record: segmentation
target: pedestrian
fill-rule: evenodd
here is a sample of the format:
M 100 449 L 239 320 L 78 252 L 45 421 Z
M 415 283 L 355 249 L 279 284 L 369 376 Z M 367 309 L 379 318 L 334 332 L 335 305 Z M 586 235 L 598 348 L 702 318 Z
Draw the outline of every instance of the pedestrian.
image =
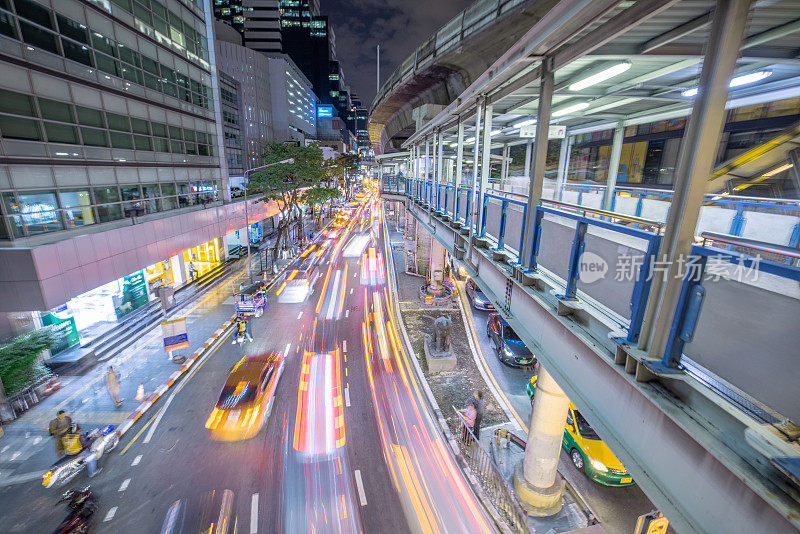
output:
M 59 410 L 56 417 L 49 424 L 49 434 L 54 438 L 56 449 L 56 453 L 59 458 L 65 456 L 63 438 L 69 430 L 72 424 L 71 417 L 67 416 L 65 410 Z
M 109 392 L 116 406 L 119 407 L 121 406 L 123 399 L 119 398 L 120 388 L 120 383 L 119 376 L 113 366 L 109 366 L 108 371 L 106 377 L 106 384 Z
M 478 440 L 480 436 L 480 427 L 482 419 L 484 414 L 485 408 L 484 402 L 483 395 L 482 391 L 478 390 L 472 400 L 470 404 L 474 407 L 476 413 L 473 428 L 473 433 Z
M 193 281 L 197 276 L 197 269 L 194 263 L 190 260 L 188 268 L 189 270 L 190 280 Z

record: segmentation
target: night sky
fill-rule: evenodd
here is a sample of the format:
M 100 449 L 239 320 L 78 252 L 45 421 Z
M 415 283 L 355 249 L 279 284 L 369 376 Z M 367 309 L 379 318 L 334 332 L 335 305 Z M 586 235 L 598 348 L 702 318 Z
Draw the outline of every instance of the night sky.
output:
M 357 93 L 368 111 L 376 92 L 376 44 L 381 44 L 381 82 L 385 81 L 399 64 L 407 58 L 418 45 L 457 14 L 471 4 L 475 0 L 321 0 L 321 13 L 328 16 L 336 37 L 336 52 L 343 69 L 346 83 Z

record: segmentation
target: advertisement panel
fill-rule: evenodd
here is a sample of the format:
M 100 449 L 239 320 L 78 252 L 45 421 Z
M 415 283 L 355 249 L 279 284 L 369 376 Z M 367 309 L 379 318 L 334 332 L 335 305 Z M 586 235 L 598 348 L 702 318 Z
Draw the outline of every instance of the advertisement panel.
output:
M 143 270 L 124 277 L 121 296 L 115 297 L 115 311 L 118 319 L 123 317 L 139 307 L 148 303 L 147 287 Z
M 51 326 L 56 338 L 54 345 L 51 349 L 51 354 L 55 355 L 75 345 L 79 342 L 79 336 L 74 317 L 70 316 L 68 317 L 64 316 L 59 313 L 67 310 L 66 305 L 47 314 L 42 317 L 42 323 L 46 326 Z
M 188 347 L 188 335 L 186 327 L 186 320 L 184 318 L 161 322 L 162 330 L 162 335 L 164 343 L 164 348 L 165 352 L 169 352 L 183 348 Z

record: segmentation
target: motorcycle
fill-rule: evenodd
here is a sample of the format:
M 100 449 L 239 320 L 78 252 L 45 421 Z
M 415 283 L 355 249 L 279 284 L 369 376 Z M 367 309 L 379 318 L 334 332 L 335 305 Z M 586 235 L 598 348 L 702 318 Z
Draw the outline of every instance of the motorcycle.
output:
M 65 456 L 52 464 L 49 470 L 43 474 L 42 485 L 48 488 L 54 485 L 64 485 L 77 476 L 86 466 L 86 456 L 93 452 L 97 461 L 106 453 L 114 449 L 118 443 L 119 438 L 112 425 L 108 425 L 99 429 L 94 429 L 84 435 L 90 443 L 84 450 L 77 454 L 69 456 Z
M 57 503 L 67 502 L 70 511 L 68 516 L 59 525 L 54 532 L 54 534 L 80 533 L 87 533 L 93 522 L 95 515 L 99 508 L 98 499 L 88 486 L 81 489 L 71 489 L 64 493 Z

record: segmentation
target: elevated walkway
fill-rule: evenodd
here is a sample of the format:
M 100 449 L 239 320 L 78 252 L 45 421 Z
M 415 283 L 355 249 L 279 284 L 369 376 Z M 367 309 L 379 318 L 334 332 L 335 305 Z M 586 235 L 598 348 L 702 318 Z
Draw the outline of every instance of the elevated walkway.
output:
M 470 244 L 465 215 L 474 212 L 471 199 L 412 180 L 385 184 L 388 199 L 406 195 L 406 211 L 466 267 L 469 273 L 632 474 L 636 481 L 679 531 L 718 532 L 792 532 L 799 526 L 800 491 L 789 466 L 800 457 L 800 450 L 790 444 L 791 421 L 800 421 L 800 404 L 793 393 L 800 378 L 793 356 L 800 341 L 795 319 L 800 313 L 800 269 L 790 264 L 797 260 L 788 255 L 784 263 L 760 259 L 726 248 L 695 246 L 690 262 L 700 264 L 699 282 L 688 275 L 684 281 L 684 296 L 675 311 L 670 354 L 655 362 L 635 348 L 647 299 L 650 267 L 658 267 L 654 256 L 660 238 L 658 225 L 643 219 L 561 205 L 537 206 L 532 212 L 521 202 L 501 198 L 478 225 L 471 221 L 474 239 Z M 517 263 L 524 224 L 510 224 L 511 211 L 536 218 L 531 271 L 521 272 Z M 630 275 L 617 280 L 617 262 L 624 257 L 631 261 Z M 751 277 L 738 278 L 745 269 Z

